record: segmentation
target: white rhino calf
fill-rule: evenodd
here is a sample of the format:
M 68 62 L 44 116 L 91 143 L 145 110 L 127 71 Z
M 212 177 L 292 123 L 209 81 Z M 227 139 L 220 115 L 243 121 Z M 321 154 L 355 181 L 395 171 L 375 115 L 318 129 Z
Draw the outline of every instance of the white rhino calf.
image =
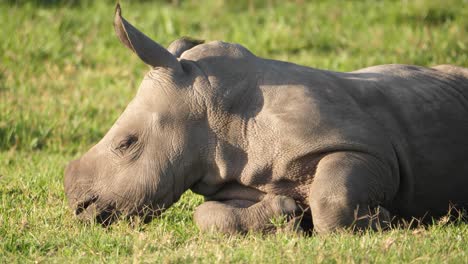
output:
M 196 209 L 195 221 L 202 230 L 216 230 L 227 233 L 270 230 L 270 218 L 291 215 L 307 208 L 306 214 L 317 232 L 322 233 L 348 227 L 363 228 L 385 227 L 394 216 L 405 218 L 429 216 L 434 217 L 446 214 L 450 203 L 468 209 L 468 69 L 451 66 L 439 66 L 431 68 L 403 65 L 383 65 L 346 73 L 326 71 L 257 57 L 242 46 L 218 41 L 205 44 L 188 39 L 177 40 L 165 49 L 139 31 L 121 17 L 121 7 L 117 6 L 114 24 L 117 35 L 123 44 L 138 55 L 151 69 L 145 76 L 135 97 L 103 139 L 77 160 L 70 162 L 65 173 L 65 190 L 71 206 L 78 217 L 109 223 L 119 215 L 145 215 L 150 218 L 171 205 L 188 189 L 205 197 L 207 201 Z

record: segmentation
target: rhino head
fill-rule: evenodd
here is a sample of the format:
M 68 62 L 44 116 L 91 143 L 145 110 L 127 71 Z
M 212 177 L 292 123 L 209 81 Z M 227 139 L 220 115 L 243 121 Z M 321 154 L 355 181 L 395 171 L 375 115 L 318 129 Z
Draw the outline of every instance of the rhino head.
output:
M 117 215 L 140 215 L 153 216 L 177 201 L 184 192 L 206 176 L 220 173 L 213 156 L 218 141 L 217 128 L 231 122 L 223 110 L 232 108 L 225 99 L 226 92 L 218 88 L 231 86 L 220 77 L 228 66 L 226 60 L 242 62 L 244 55 L 253 56 L 245 49 L 238 45 L 216 42 L 205 44 L 187 39 L 178 40 L 165 49 L 135 28 L 122 17 L 120 6 L 117 5 L 114 23 L 116 34 L 124 45 L 138 55 L 140 59 L 151 67 L 143 79 L 136 95 L 115 123 L 101 140 L 80 158 L 70 162 L 65 171 L 65 191 L 70 205 L 78 217 L 84 219 L 94 219 L 104 223 L 113 221 Z M 236 76 L 235 70 L 231 72 L 230 77 Z

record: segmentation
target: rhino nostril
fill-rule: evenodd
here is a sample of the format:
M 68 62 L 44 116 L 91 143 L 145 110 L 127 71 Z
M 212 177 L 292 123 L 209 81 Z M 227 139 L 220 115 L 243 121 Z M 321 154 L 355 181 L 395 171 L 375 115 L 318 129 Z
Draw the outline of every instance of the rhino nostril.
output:
M 91 197 L 85 200 L 84 201 L 77 204 L 77 207 L 75 211 L 75 215 L 79 215 L 80 214 L 84 211 L 92 204 L 97 201 L 98 197 L 99 196 L 91 196 Z

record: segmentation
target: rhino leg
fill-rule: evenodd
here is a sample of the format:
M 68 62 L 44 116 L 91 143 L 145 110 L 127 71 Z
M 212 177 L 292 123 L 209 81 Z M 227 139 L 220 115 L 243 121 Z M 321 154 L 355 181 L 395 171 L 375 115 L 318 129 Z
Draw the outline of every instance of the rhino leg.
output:
M 273 195 L 266 195 L 262 201 L 256 202 L 245 200 L 208 201 L 200 205 L 196 210 L 194 214 L 194 220 L 198 227 L 203 231 L 215 231 L 228 234 L 241 233 L 245 233 L 249 231 L 254 231 L 267 232 L 274 231 L 275 228 L 271 222 L 272 218 L 291 215 L 298 211 L 298 207 L 293 199 L 285 196 Z
M 390 224 L 391 218 L 390 213 L 380 205 L 393 198 L 396 192 L 398 185 L 398 178 L 395 179 L 392 175 L 390 167 L 372 156 L 365 154 L 354 152 L 336 152 L 328 155 L 321 160 L 318 165 L 315 177 L 310 190 L 309 200 L 311 208 L 314 230 L 319 233 L 325 233 L 345 228 L 360 229 L 370 228 L 375 229 L 386 228 Z

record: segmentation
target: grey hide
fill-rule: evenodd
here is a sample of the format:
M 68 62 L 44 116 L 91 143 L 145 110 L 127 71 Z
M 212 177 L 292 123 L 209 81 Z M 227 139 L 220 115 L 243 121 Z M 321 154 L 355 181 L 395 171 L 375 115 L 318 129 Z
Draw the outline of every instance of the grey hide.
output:
M 450 205 L 467 209 L 468 202 L 468 69 L 447 65 L 429 68 L 405 65 L 382 65 L 344 73 L 309 68 L 286 62 L 258 58 L 241 45 L 217 41 L 204 44 L 185 38 L 175 41 L 167 50 L 143 34 L 121 17 L 120 7 L 116 6 L 115 29 L 120 41 L 151 67 L 142 82 L 135 97 L 105 136 L 83 156 L 69 164 L 65 173 L 65 190 L 71 207 L 80 219 L 95 219 L 107 225 L 121 216 L 140 215 L 150 219 L 176 202 L 187 189 L 202 195 L 207 200 L 195 210 L 195 220 L 200 229 L 229 233 L 272 230 L 271 218 L 305 214 L 303 221 L 308 221 L 319 234 L 344 228 L 383 228 L 389 225 L 392 218 L 438 217 L 447 213 Z

